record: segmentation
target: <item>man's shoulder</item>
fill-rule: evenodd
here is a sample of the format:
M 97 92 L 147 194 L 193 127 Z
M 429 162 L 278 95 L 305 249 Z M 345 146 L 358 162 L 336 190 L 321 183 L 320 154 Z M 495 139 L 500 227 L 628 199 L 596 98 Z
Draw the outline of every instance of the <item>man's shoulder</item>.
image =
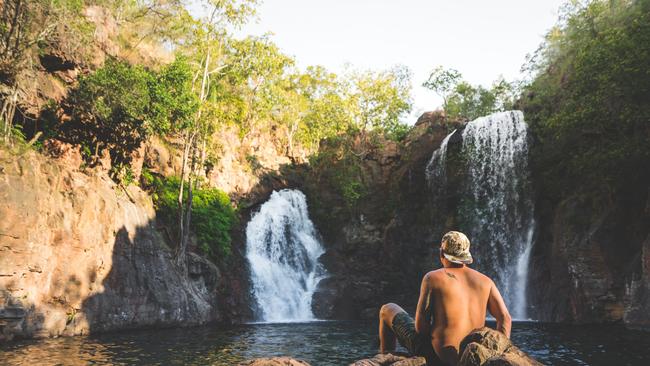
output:
M 433 270 L 428 272 L 424 277 L 424 280 L 434 280 L 438 277 L 444 274 L 444 268 L 440 268 L 440 269 Z
M 491 278 L 488 276 L 474 269 L 468 267 L 469 273 L 470 273 L 476 278 L 480 281 L 482 282 L 491 284 L 493 282 Z

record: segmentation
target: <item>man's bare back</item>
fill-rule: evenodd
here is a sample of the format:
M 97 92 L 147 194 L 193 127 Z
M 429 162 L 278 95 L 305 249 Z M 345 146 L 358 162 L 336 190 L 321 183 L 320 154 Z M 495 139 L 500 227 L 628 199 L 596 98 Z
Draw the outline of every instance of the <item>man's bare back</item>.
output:
M 459 346 L 462 339 L 473 330 L 484 326 L 487 308 L 497 319 L 504 318 L 498 326 L 499 330 L 509 336 L 510 328 L 509 316 L 502 298 L 492 280 L 479 272 L 464 266 L 442 268 L 428 273 L 423 279 L 416 317 L 416 332 L 423 333 L 429 329 L 432 345 L 437 355 L 447 364 L 456 364 L 459 357 Z
M 390 303 L 382 306 L 379 317 L 380 352 L 394 351 L 396 339 L 413 354 L 425 356 L 429 365 L 456 365 L 460 357 L 459 352 L 460 341 L 473 330 L 485 326 L 486 310 L 496 319 L 497 329 L 509 337 L 511 326 L 511 318 L 502 297 L 494 283 L 489 277 L 467 267 L 473 260 L 469 250 L 470 243 L 466 236 L 460 232 L 452 231 L 443 236 L 439 254 L 439 258 L 443 268 L 426 273 L 422 281 L 416 312 L 414 320 L 398 305 Z

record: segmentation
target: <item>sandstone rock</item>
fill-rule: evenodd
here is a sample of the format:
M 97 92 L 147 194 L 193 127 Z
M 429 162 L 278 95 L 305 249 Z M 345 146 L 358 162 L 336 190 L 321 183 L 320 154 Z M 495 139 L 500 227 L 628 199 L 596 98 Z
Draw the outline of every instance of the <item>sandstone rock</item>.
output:
M 144 143 L 142 143 L 139 148 L 131 152 L 129 156 L 131 161 L 131 171 L 133 176 L 133 180 L 137 182 L 140 178 L 145 158 L 145 153 L 146 147 Z
M 535 361 L 524 355 L 519 354 L 515 353 L 505 353 L 503 355 L 491 358 L 482 365 L 489 366 L 516 366 L 539 365 L 543 365 Z
M 188 275 L 181 272 L 174 263 L 173 252 L 155 226 L 155 213 L 151 199 L 134 184 L 125 190 L 117 186 L 100 170 L 88 175 L 78 170 L 78 149 L 59 143 L 62 159 L 55 160 L 31 151 L 22 156 L 11 155 L 0 148 L 0 196 L 3 200 L 0 209 L 0 339 L 59 336 L 147 326 L 194 325 L 221 319 L 218 309 L 221 274 L 214 264 L 197 255 L 188 254 Z
M 110 13 L 110 11 L 100 6 L 88 6 L 84 8 L 84 16 L 95 26 L 93 34 L 95 43 L 94 47 L 98 48 L 100 52 L 94 52 L 93 54 L 94 58 L 90 61 L 94 67 L 100 67 L 104 62 L 106 55 L 115 56 L 118 54 L 119 50 L 118 44 L 114 42 L 114 37 L 118 32 L 118 23 Z
M 527 355 L 510 342 L 510 340 L 501 333 L 487 327 L 483 327 L 472 332 L 461 341 L 459 366 L 482 366 L 486 365 L 501 366 L 536 366 L 541 364 Z
M 80 150 L 80 147 L 54 139 L 49 139 L 44 142 L 44 147 L 45 151 L 54 157 L 56 157 L 59 162 L 64 165 L 70 169 L 78 169 L 83 161 Z
M 472 342 L 467 344 L 465 350 L 461 355 L 459 362 L 460 365 L 483 365 L 487 360 L 499 355 L 499 353 L 492 349 L 486 347 L 476 342 Z
M 351 366 L 426 366 L 426 360 L 422 357 L 410 357 L 397 355 L 388 353 L 389 354 L 378 354 L 372 358 L 360 360 L 349 365 Z
M 238 366 L 310 366 L 310 364 L 304 361 L 291 358 L 287 357 L 274 357 L 270 358 L 261 358 L 245 361 L 238 364 Z
M 487 327 L 483 327 L 473 331 L 462 340 L 460 346 L 461 353 L 469 343 L 475 343 L 480 345 L 485 348 L 495 352 L 498 354 L 504 353 L 512 344 L 508 338 L 502 333 Z

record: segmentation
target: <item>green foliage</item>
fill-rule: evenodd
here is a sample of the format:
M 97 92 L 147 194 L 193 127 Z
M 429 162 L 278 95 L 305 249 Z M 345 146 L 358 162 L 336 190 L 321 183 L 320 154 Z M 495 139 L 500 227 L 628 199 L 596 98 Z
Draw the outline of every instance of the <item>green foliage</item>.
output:
M 195 233 L 199 249 L 205 254 L 216 260 L 228 257 L 231 253 L 231 237 L 230 232 L 237 219 L 234 207 L 232 207 L 229 196 L 218 188 L 200 188 L 193 189 L 192 212 L 191 229 Z M 154 178 L 153 187 L 155 191 L 157 212 L 161 220 L 174 228 L 174 232 L 177 232 L 177 221 L 178 209 L 177 200 L 180 187 L 180 180 L 177 176 L 168 178 Z M 184 194 L 187 198 L 188 190 L 186 186 Z
M 86 1 L 80 0 L 32 0 L 28 1 L 20 0 L 5 0 L 0 3 L 0 82 L 12 86 L 24 71 L 30 71 L 39 64 L 37 59 L 43 49 L 54 46 L 60 48 L 64 45 L 57 43 L 62 39 L 66 39 L 66 46 L 64 50 L 70 57 L 81 58 L 84 47 L 79 47 L 92 38 L 92 29 L 82 13 Z
M 531 83 L 525 87 L 521 102 L 533 131 L 539 142 L 533 156 L 533 162 L 540 175 L 547 194 L 555 200 L 575 192 L 598 192 L 606 197 L 631 184 L 647 185 L 650 162 L 650 74 L 647 69 L 650 62 L 650 2 L 646 0 L 636 1 L 606 1 L 596 0 L 589 2 L 573 2 L 566 7 L 560 22 L 547 36 L 545 41 L 526 67 L 535 75 Z
M 175 132 L 185 129 L 193 122 L 195 114 L 198 108 L 198 100 L 195 94 L 192 90 L 192 79 L 193 75 L 191 66 L 186 58 L 180 56 L 175 61 L 161 69 L 150 81 L 149 87 L 151 98 L 151 103 L 150 110 L 153 129 L 157 134 L 161 135 L 170 132 Z
M 406 67 L 397 67 L 392 70 L 381 72 L 373 72 L 369 71 L 353 73 L 350 77 L 352 84 L 350 94 L 352 114 L 356 128 L 362 131 L 373 130 L 384 132 L 388 136 L 396 139 L 403 135 L 404 127 L 399 118 L 411 110 L 411 100 L 410 96 L 411 86 L 410 79 L 412 74 Z
M 155 182 L 156 182 L 156 178 L 154 174 L 147 168 L 143 167 L 141 174 L 140 181 L 141 179 L 141 185 L 146 188 L 149 187 L 153 187 Z
M 111 175 L 117 179 L 124 187 L 126 187 L 135 182 L 135 177 L 132 169 L 130 165 L 122 163 L 116 165 L 111 168 Z
M 462 80 L 462 76 L 460 72 L 454 69 L 445 69 L 441 66 L 437 66 L 431 73 L 428 79 L 421 85 L 435 92 L 443 98 L 444 103 L 443 107 L 446 111 L 449 95 L 452 94 L 456 87 Z
M 71 92 L 67 101 L 72 121 L 61 126 L 60 137 L 78 143 L 90 145 L 95 153 L 103 148 L 109 148 L 113 162 L 117 165 L 129 162 L 129 154 L 139 147 L 151 134 L 164 134 L 182 129 L 190 123 L 197 107 L 196 99 L 191 90 L 191 81 L 192 75 L 185 60 L 178 59 L 157 73 L 145 69 L 141 66 L 133 66 L 125 62 L 111 59 L 101 68 L 95 72 L 80 79 L 78 87 Z
M 482 86 L 474 86 L 463 80 L 461 75 L 457 70 L 451 69 L 446 69 L 439 66 L 432 71 L 428 80 L 423 83 L 423 86 L 435 92 L 443 98 L 443 108 L 447 115 L 452 118 L 458 118 L 470 120 L 499 111 L 502 111 L 512 107 L 514 96 L 514 86 L 502 79 L 495 81 L 490 89 L 487 89 Z
M 367 184 L 364 183 L 361 156 L 354 151 L 354 135 L 343 135 L 337 137 L 329 138 L 326 142 L 328 145 L 317 154 L 310 156 L 310 165 L 312 168 L 312 173 L 316 181 L 323 181 L 335 190 L 343 200 L 349 209 L 353 209 L 368 193 Z

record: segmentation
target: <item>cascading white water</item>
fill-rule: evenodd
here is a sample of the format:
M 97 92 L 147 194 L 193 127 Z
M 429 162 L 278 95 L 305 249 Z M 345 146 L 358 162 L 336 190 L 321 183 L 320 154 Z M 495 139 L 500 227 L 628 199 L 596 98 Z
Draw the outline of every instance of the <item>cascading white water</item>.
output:
M 494 114 L 474 120 L 467 125 L 463 132 L 462 154 L 467 159 L 468 177 L 463 206 L 468 211 L 461 213 L 467 225 L 466 229 L 479 253 L 478 266 L 495 280 L 515 318 L 527 318 L 526 285 L 528 265 L 534 229 L 533 204 L 529 183 L 527 126 L 521 111 L 509 111 Z
M 457 130 L 454 130 L 444 138 L 439 148 L 433 152 L 432 156 L 425 169 L 426 178 L 428 183 L 431 188 L 435 187 L 444 188 L 446 184 L 446 163 L 447 147 L 449 140 Z
M 479 118 L 467 124 L 462 133 L 462 148 L 461 153 L 467 168 L 467 177 L 464 183 L 462 199 L 459 207 L 460 227 L 470 238 L 477 268 L 494 279 L 514 317 L 520 319 L 527 318 L 526 292 L 529 261 L 535 224 L 533 214 L 534 209 L 529 181 L 527 127 L 521 111 L 501 112 Z M 430 185 L 446 184 L 446 169 L 445 164 L 446 144 L 452 132 L 434 153 L 430 163 L 438 166 L 427 167 L 427 178 Z M 440 193 L 440 187 L 432 191 Z
M 301 191 L 285 189 L 273 192 L 270 197 L 252 217 L 246 228 L 247 258 L 250 265 L 253 294 L 259 308 L 259 320 L 267 322 L 289 322 L 314 320 L 311 305 L 312 297 L 320 280 L 326 276 L 325 270 L 317 260 L 324 251 L 314 226 L 308 215 L 305 195 Z

